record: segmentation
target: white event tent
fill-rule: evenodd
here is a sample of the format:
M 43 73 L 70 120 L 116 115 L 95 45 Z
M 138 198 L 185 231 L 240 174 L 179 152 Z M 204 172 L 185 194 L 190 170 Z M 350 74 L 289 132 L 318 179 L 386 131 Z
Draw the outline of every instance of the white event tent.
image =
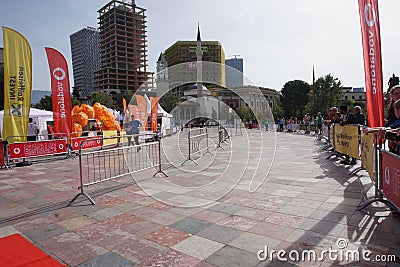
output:
M 32 118 L 34 123 L 38 126 L 39 130 L 40 130 L 39 135 L 43 135 L 41 139 L 47 139 L 47 121 L 53 121 L 53 112 L 51 111 L 42 110 L 34 108 L 30 108 L 30 116 L 28 117 Z M 0 135 L 2 132 L 3 126 L 4 110 L 0 111 Z

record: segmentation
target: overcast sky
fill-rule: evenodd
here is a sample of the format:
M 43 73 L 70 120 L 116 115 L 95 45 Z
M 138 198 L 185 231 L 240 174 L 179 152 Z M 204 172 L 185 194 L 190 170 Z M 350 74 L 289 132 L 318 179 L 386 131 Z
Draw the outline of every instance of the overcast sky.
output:
M 314 64 L 316 78 L 330 73 L 341 81 L 344 86 L 364 87 L 364 73 L 362 55 L 360 23 L 357 0 L 192 0 L 136 0 L 137 5 L 146 9 L 148 37 L 148 70 L 155 71 L 155 63 L 160 53 L 179 40 L 196 40 L 197 23 L 200 23 L 202 40 L 220 41 L 228 58 L 238 55 L 244 59 L 244 75 L 255 85 L 280 90 L 287 81 L 298 79 L 312 83 L 312 69 Z M 103 0 L 4 0 L 0 6 L 0 25 L 15 29 L 25 36 L 30 43 L 33 53 L 33 89 L 50 90 L 50 76 L 44 46 L 56 48 L 66 57 L 69 64 L 71 84 L 73 86 L 71 56 L 69 35 L 87 26 L 98 27 L 97 11 L 109 1 Z M 379 0 L 384 89 L 392 72 L 400 76 L 400 36 L 399 32 L 400 20 L 400 0 Z M 0 46 L 3 47 L 3 37 L 1 33 Z

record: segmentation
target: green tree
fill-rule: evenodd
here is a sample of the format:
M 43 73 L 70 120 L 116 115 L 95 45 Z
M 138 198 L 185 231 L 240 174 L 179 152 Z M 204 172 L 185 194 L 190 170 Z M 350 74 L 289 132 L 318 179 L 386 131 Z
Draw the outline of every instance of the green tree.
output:
M 170 113 L 175 107 L 179 105 L 179 97 L 170 92 L 168 92 L 162 96 L 159 102 L 162 107 L 166 112 Z
M 235 110 L 238 115 L 243 122 L 251 120 L 254 122 L 256 122 L 256 117 L 250 107 L 240 107 Z
M 52 97 L 48 95 L 45 95 L 45 96 L 41 98 L 39 102 L 34 105 L 34 109 L 35 108 L 43 110 L 52 111 Z
M 73 96 L 71 98 L 71 106 L 74 107 L 76 105 L 80 106 L 81 104 L 81 103 L 77 97 Z
M 3 110 L 4 108 L 4 69 L 2 68 L 0 68 L 0 110 Z
M 287 118 L 291 116 L 295 116 L 300 117 L 304 111 L 305 106 L 306 106 L 309 100 L 309 96 L 310 86 L 307 82 L 299 80 L 293 80 L 295 81 L 290 81 L 285 84 L 281 92 L 281 106 L 283 110 L 285 118 Z
M 275 121 L 278 118 L 282 118 L 280 117 L 284 116 L 284 111 L 281 104 L 280 99 L 278 98 L 276 103 L 273 108 L 272 113 Z
M 108 108 L 114 109 L 116 108 L 116 104 L 112 97 L 108 94 L 105 92 L 96 92 L 91 95 L 91 99 L 93 103 L 97 102 L 107 107 Z
M 338 78 L 334 78 L 330 73 L 324 76 L 317 79 L 315 83 L 314 93 L 311 89 L 309 95 L 310 100 L 306 107 L 306 111 L 312 114 L 317 112 L 321 112 L 325 118 L 327 114 L 326 110 L 333 106 L 338 106 L 341 104 L 342 90 L 342 84 Z M 313 100 L 315 96 L 315 101 Z

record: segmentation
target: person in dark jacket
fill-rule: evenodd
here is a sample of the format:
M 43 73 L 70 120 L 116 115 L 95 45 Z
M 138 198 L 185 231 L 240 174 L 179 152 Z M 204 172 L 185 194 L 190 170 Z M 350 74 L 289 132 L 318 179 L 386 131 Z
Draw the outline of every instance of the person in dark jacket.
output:
M 355 106 L 353 110 L 354 118 L 354 123 L 360 125 L 365 126 L 366 124 L 365 116 L 364 115 L 361 111 L 361 107 L 359 106 Z
M 342 119 L 340 124 L 343 126 L 343 125 L 350 124 L 355 124 L 354 119 L 354 114 L 350 113 L 348 113 L 348 109 L 346 105 L 341 105 L 339 109 L 341 116 L 342 114 Z
M 340 125 L 344 126 L 345 125 L 352 124 L 356 124 L 354 114 L 350 113 L 347 112 L 347 107 L 346 105 L 342 105 L 339 109 L 342 116 L 342 119 Z M 345 159 L 339 162 L 342 164 L 351 165 L 355 165 L 356 163 L 356 159 L 351 157 L 347 155 L 345 155 Z

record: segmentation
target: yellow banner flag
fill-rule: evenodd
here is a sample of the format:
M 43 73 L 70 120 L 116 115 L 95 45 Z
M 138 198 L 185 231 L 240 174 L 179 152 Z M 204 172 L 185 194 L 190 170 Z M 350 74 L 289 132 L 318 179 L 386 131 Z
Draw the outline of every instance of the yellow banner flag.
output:
M 26 141 L 28 123 L 31 100 L 32 82 L 32 54 L 30 46 L 28 42 L 21 34 L 10 28 L 3 27 L 4 59 L 4 112 L 2 136 L 4 141 L 7 137 L 11 137 L 7 140 L 11 143 L 18 142 L 22 142 Z

